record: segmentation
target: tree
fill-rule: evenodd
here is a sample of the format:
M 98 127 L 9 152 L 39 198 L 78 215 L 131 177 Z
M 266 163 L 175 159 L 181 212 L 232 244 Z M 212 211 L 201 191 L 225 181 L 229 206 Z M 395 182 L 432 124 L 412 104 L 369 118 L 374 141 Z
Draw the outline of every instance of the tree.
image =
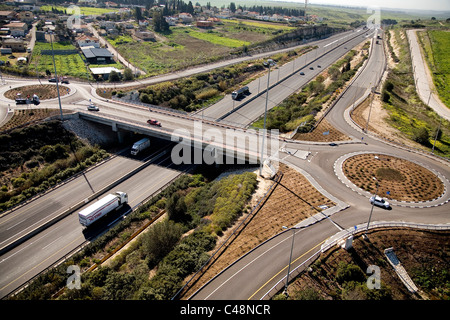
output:
M 131 69 L 129 68 L 125 68 L 124 73 L 124 79 L 127 80 L 132 80 L 133 78 L 133 74 Z
M 187 13 L 193 14 L 194 13 L 194 9 L 193 5 L 191 1 L 190 0 L 187 6 Z
M 118 73 L 116 71 L 112 70 L 109 75 L 109 81 L 111 82 L 115 82 L 120 81 L 120 77 Z
M 163 16 L 160 10 L 155 10 L 153 14 L 153 27 L 155 32 L 161 32 L 168 31 L 169 29 L 169 25 Z
M 233 13 L 235 13 L 236 9 L 236 6 L 234 2 L 231 2 L 229 6 L 230 11 Z
M 422 126 L 423 127 L 415 128 L 413 131 L 413 140 L 423 145 L 428 145 L 429 143 L 429 135 L 430 137 L 429 131 L 427 128 Z
M 143 20 L 143 17 L 142 12 L 140 7 L 136 7 L 135 10 L 135 16 L 137 21 L 142 20 Z
M 165 220 L 155 225 L 147 232 L 143 235 L 142 240 L 142 248 L 143 252 L 147 257 L 147 264 L 151 267 L 155 266 L 161 259 L 171 251 L 179 240 L 182 234 L 182 227 L 172 221 L 166 218 Z

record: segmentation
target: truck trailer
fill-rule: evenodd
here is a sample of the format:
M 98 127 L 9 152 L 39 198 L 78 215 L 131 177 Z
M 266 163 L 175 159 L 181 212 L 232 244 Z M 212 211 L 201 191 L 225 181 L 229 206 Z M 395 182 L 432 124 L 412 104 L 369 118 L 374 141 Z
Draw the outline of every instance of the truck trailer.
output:
M 140 140 L 133 144 L 131 151 L 131 155 L 136 155 L 140 152 L 150 147 L 150 139 L 148 138 L 144 138 Z
M 233 91 L 231 95 L 233 100 L 234 100 L 238 99 L 244 95 L 251 93 L 249 91 L 248 85 L 243 87 L 235 91 Z
M 124 204 L 128 202 L 128 197 L 126 193 L 118 191 L 112 194 L 109 194 L 88 207 L 79 212 L 79 221 L 82 226 L 87 227 L 102 217 L 106 215 L 110 212 L 119 208 Z

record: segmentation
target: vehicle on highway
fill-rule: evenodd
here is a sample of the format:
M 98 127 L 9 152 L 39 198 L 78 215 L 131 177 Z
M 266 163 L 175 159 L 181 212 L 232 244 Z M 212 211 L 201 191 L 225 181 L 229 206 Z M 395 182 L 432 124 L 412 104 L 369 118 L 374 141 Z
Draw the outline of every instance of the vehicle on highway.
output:
M 136 155 L 140 152 L 150 147 L 150 139 L 148 138 L 144 138 L 134 143 L 131 149 L 131 155 Z
M 312 67 L 308 68 L 311 70 L 314 70 L 314 68 Z
M 390 208 L 390 206 L 389 202 L 385 200 L 378 196 L 372 196 L 370 199 L 370 203 L 380 207 L 382 207 L 386 209 Z
M 124 204 L 128 202 L 128 195 L 124 192 L 118 191 L 112 194 L 109 194 L 88 207 L 79 212 L 79 221 L 82 226 L 87 227 L 102 217 L 106 215 L 112 211 L 121 208 Z
M 335 143 L 331 143 L 328 145 L 333 146 L 337 146 L 339 145 Z
M 321 68 L 321 65 L 316 66 L 319 68 Z
M 99 111 L 98 105 L 97 107 L 94 103 L 92 103 L 88 105 L 87 110 L 92 111 Z
M 250 92 L 248 86 L 245 86 L 237 90 L 233 91 L 231 95 L 233 100 L 239 99 L 245 95 L 250 94 Z
M 305 73 L 304 72 L 300 72 L 300 75 L 305 75 Z
M 47 80 L 50 82 L 56 83 L 57 81 L 57 79 L 55 78 L 51 78 Z
M 157 126 L 161 127 L 161 123 L 158 121 L 154 119 L 149 119 L 147 122 L 148 124 Z

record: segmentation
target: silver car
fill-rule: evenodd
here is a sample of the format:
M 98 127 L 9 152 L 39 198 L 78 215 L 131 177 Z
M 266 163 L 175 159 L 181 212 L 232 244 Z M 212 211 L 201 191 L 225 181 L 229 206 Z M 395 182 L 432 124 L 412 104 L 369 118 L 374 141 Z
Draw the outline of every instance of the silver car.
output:
M 98 105 L 97 107 L 96 105 L 92 103 L 88 105 L 87 110 L 92 111 L 99 111 Z
M 382 207 L 386 209 L 390 208 L 390 206 L 389 202 L 385 200 L 378 196 L 372 196 L 370 199 L 370 203 L 380 207 Z

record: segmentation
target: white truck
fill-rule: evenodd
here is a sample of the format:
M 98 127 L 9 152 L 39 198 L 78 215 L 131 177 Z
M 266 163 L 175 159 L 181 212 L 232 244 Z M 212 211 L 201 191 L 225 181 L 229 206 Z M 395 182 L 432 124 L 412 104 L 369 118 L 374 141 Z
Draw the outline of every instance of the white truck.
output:
M 118 191 L 112 194 L 109 194 L 88 207 L 79 212 L 79 220 L 81 225 L 87 227 L 102 217 L 106 215 L 110 212 L 119 208 L 124 204 L 128 202 L 128 197 L 126 193 Z
M 148 138 L 144 138 L 134 143 L 131 149 L 131 155 L 136 155 L 140 152 L 149 147 L 150 147 L 150 139 Z

